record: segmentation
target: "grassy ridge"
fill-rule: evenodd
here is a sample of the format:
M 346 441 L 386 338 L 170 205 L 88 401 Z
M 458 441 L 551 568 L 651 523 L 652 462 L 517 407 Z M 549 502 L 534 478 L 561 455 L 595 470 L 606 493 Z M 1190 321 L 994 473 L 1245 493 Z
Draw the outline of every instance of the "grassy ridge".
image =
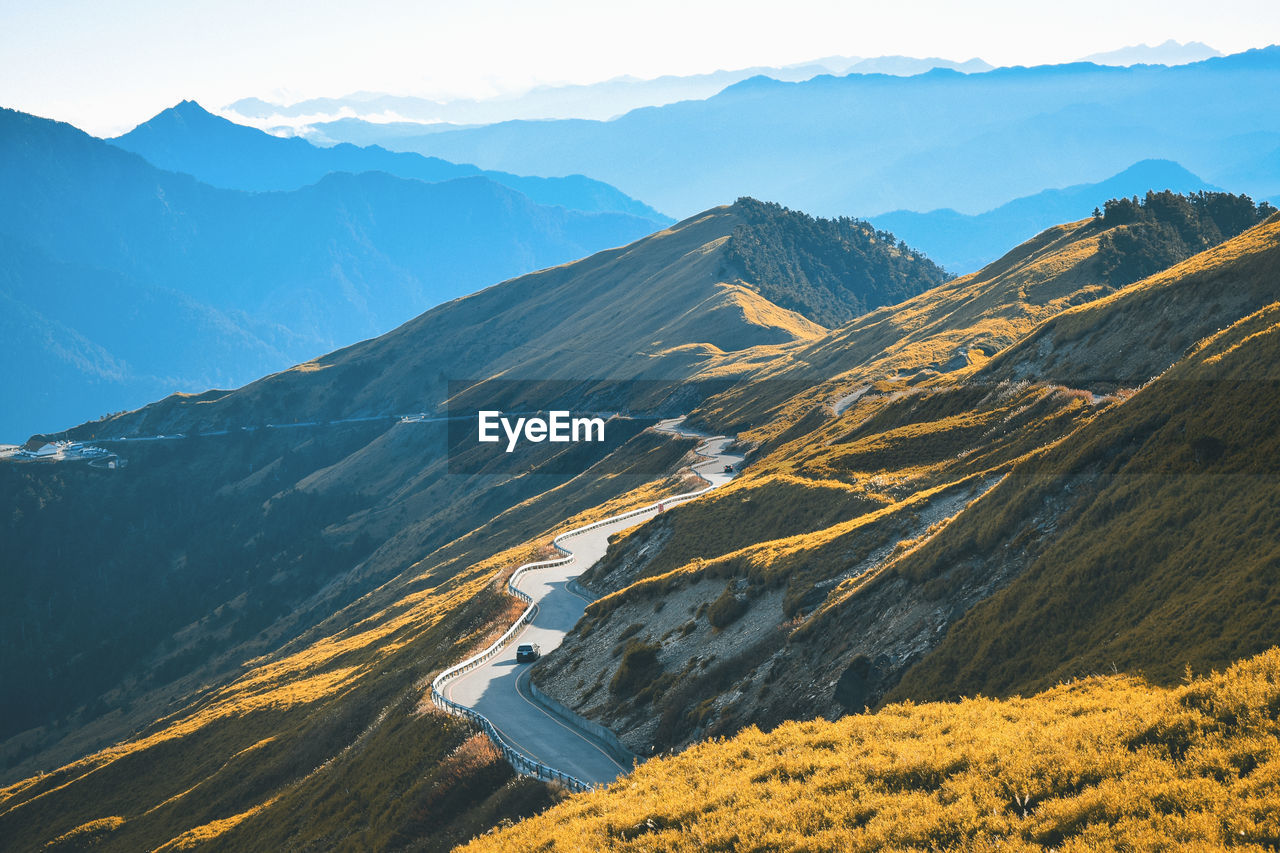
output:
M 1022 340 L 999 353 L 985 365 L 979 375 L 992 380 L 1028 378 L 1061 382 L 1102 390 L 1143 384 L 1184 355 L 1193 344 L 1280 298 L 1275 272 L 1280 260 L 1280 215 L 1272 215 L 1266 222 L 1237 237 L 1123 289 L 1092 302 L 1066 310 L 1047 320 Z
M 1095 677 L 1064 685 L 1027 699 L 968 699 L 955 704 L 899 704 L 832 722 L 786 723 L 768 734 L 752 728 L 729 740 L 702 743 L 675 757 L 654 759 L 606 790 L 577 796 L 517 826 L 478 838 L 464 850 L 630 851 L 899 850 L 976 849 L 1031 850 L 1274 849 L 1280 837 L 1280 650 L 1276 649 L 1178 688 L 1158 688 L 1130 676 Z
M 770 449 L 816 405 L 826 405 L 861 386 L 886 381 L 922 382 L 940 375 L 965 376 L 993 354 L 1019 341 L 1041 322 L 1073 306 L 1091 301 L 1109 293 L 1097 256 L 1101 230 L 1090 220 L 1052 227 L 976 273 L 945 283 L 899 304 L 874 310 L 814 341 L 798 344 L 761 363 L 751 374 L 751 380 L 710 399 L 693 413 L 695 418 Z
M 945 696 L 975 692 L 1002 693 L 1037 689 L 1069 675 L 1114 667 L 1141 671 L 1160 682 L 1174 681 L 1188 663 L 1199 670 L 1224 664 L 1268 646 L 1280 632 L 1280 499 L 1276 488 L 1280 442 L 1280 303 L 1247 317 L 1206 342 L 1156 382 L 1082 432 L 1076 441 L 1037 462 L 1038 473 L 1012 479 L 900 570 L 921 579 L 982 555 L 1018 546 L 1027 554 L 1027 570 L 1011 585 L 976 608 L 952 628 L 939 648 L 904 678 L 895 696 Z M 1073 504 L 1049 535 L 1026 524 L 1032 507 L 1066 488 Z

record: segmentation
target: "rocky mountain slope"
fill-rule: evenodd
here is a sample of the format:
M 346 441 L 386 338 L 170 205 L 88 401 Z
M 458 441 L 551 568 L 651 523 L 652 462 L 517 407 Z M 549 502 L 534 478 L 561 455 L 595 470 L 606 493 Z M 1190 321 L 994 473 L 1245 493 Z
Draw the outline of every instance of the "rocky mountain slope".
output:
M 1203 669 L 1266 648 L 1265 628 L 1244 628 L 1263 616 L 1239 614 L 1240 636 L 1198 624 L 1181 630 L 1129 626 L 1108 654 L 1089 628 L 1033 654 L 1050 612 L 1073 613 L 1060 630 L 1069 631 L 1096 600 L 1098 622 L 1122 620 L 1118 570 L 1095 575 L 1098 564 L 1149 565 L 1165 581 L 1130 575 L 1135 597 L 1157 582 L 1163 618 L 1201 598 L 1230 625 L 1232 606 L 1203 590 L 1185 599 L 1184 563 L 1152 554 L 1144 563 L 1125 549 L 1146 549 L 1162 527 L 1182 527 L 1187 546 L 1213 550 L 1222 538 L 1205 536 L 1171 495 L 1196 491 L 1172 482 L 1167 501 L 1145 487 L 1140 500 L 1125 465 L 1149 430 L 1188 437 L 1200 450 L 1177 454 L 1160 442 L 1148 452 L 1191 465 L 1205 519 L 1241 537 L 1205 584 L 1223 584 L 1255 563 L 1242 543 L 1272 541 L 1264 516 L 1239 525 L 1233 506 L 1269 502 L 1266 478 L 1247 491 L 1194 470 L 1194 459 L 1265 447 L 1271 401 L 1263 375 L 1251 402 L 1233 381 L 1210 380 L 1230 362 L 1215 358 L 1202 383 L 1180 381 L 1181 371 L 1196 372 L 1186 347 L 1263 311 L 1280 297 L 1273 272 L 1280 249 L 1280 223 L 1274 217 L 1233 240 L 1102 299 L 1088 271 L 1107 235 L 1088 221 L 1047 233 L 989 269 L 918 298 L 922 312 L 932 312 L 937 336 L 913 332 L 932 326 L 906 303 L 888 316 L 871 314 L 782 360 L 787 366 L 712 398 L 699 410 L 709 424 L 767 422 L 739 438 L 759 441 L 745 474 L 720 492 L 631 530 L 583 583 L 602 597 L 558 652 L 535 669 L 535 679 L 557 698 L 618 731 L 642 755 L 758 723 L 860 710 L 885 698 L 1045 687 L 1062 678 L 1094 671 L 1104 654 L 1167 679 L 1188 663 Z M 779 375 L 825 365 L 820 355 L 842 337 L 885 324 L 896 343 L 859 364 L 856 346 L 840 347 L 845 371 L 770 410 Z M 1012 376 L 1006 365 L 1025 352 L 1051 364 L 1063 338 L 1039 345 L 1053 328 L 1073 328 L 1080 359 L 1095 358 L 1077 374 L 1029 366 Z M 935 345 L 988 346 L 1020 325 L 1026 338 L 988 361 L 980 354 L 938 372 Z M 1184 422 L 1194 393 L 1205 393 L 1213 416 L 1252 425 L 1229 444 L 1208 427 Z M 1056 568 L 1067 553 L 1078 554 L 1081 577 L 1101 577 L 1109 593 L 1068 597 Z M 1135 536 L 1123 513 L 1087 509 L 1114 489 L 1143 521 L 1145 534 Z M 1119 346 L 1125 348 L 1134 369 L 1099 387 L 1096 380 Z M 1001 292 L 1057 302 L 1058 312 L 998 296 Z M 997 611 L 992 597 L 1007 586 L 1022 591 Z M 931 658 L 933 648 L 960 640 L 967 644 Z M 1025 626 L 1018 640 L 1005 640 L 1010 624 Z M 1266 359 L 1259 337 L 1246 357 Z M 1045 309 L 1038 327 L 1027 315 Z

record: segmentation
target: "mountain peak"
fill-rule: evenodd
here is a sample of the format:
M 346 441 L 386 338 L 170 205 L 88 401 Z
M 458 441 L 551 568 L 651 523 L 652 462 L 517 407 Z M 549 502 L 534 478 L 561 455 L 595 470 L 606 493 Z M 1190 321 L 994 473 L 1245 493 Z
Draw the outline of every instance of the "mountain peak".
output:
M 1148 177 L 1157 181 L 1167 181 L 1173 179 L 1190 184 L 1197 183 L 1201 184 L 1205 183 L 1202 179 L 1175 161 L 1159 158 L 1149 158 L 1137 162 L 1115 175 L 1109 180 L 1114 181 L 1121 178 L 1142 177 Z M 1164 189 L 1164 185 L 1159 187 L 1152 184 L 1152 189 Z
M 174 106 L 158 114 L 151 121 L 167 116 L 177 116 L 187 119 L 210 119 L 222 122 L 230 122 L 215 115 L 207 110 L 195 100 L 185 99 Z
M 167 108 L 128 132 L 110 141 L 119 143 L 121 141 L 135 141 L 142 137 L 159 135 L 170 136 L 176 133 L 222 133 L 242 131 L 247 134 L 257 135 L 262 132 L 252 128 L 238 125 L 206 110 L 195 100 L 185 99 L 171 107 Z

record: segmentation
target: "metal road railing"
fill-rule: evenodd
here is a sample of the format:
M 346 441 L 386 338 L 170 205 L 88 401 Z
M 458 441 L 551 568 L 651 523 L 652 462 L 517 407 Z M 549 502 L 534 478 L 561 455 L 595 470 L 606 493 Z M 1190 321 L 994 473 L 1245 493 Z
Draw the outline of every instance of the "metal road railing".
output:
M 529 572 L 570 563 L 575 557 L 561 542 L 596 529 L 700 497 L 716 487 L 714 483 L 702 489 L 656 501 L 642 508 L 617 515 L 558 534 L 553 540 L 553 546 L 567 556 L 559 558 L 528 563 L 518 567 L 508 580 L 508 592 L 529 605 L 512 626 L 487 648 L 440 673 L 432 682 L 431 697 L 434 703 L 447 713 L 467 718 L 479 726 L 518 773 L 543 780 L 559 782 L 575 792 L 593 790 L 596 786 L 541 762 L 519 751 L 487 718 L 470 708 L 450 699 L 444 694 L 443 687 L 449 681 L 485 663 L 500 653 L 532 618 L 536 610 L 531 596 L 516 586 L 517 581 Z

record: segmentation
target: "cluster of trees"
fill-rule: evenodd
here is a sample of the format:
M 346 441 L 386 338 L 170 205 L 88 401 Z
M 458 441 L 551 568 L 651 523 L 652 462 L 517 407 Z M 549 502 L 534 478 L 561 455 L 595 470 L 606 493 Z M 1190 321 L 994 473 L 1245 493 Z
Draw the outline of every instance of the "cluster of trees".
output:
M 1142 279 L 1239 234 L 1277 212 L 1267 201 L 1255 204 L 1249 196 L 1205 191 L 1184 195 L 1167 191 L 1149 192 L 1145 196 L 1107 200 L 1102 210 L 1095 209 L 1094 218 L 1107 232 L 1101 238 L 1099 255 L 1105 280 L 1113 286 L 1120 287 Z
M 727 278 L 740 278 L 776 305 L 795 311 L 824 326 L 835 327 L 876 308 L 897 303 L 951 279 L 944 270 L 888 232 L 875 229 L 870 223 L 852 218 L 820 219 L 775 204 L 742 197 L 733 207 L 745 222 L 734 230 L 725 256 Z

